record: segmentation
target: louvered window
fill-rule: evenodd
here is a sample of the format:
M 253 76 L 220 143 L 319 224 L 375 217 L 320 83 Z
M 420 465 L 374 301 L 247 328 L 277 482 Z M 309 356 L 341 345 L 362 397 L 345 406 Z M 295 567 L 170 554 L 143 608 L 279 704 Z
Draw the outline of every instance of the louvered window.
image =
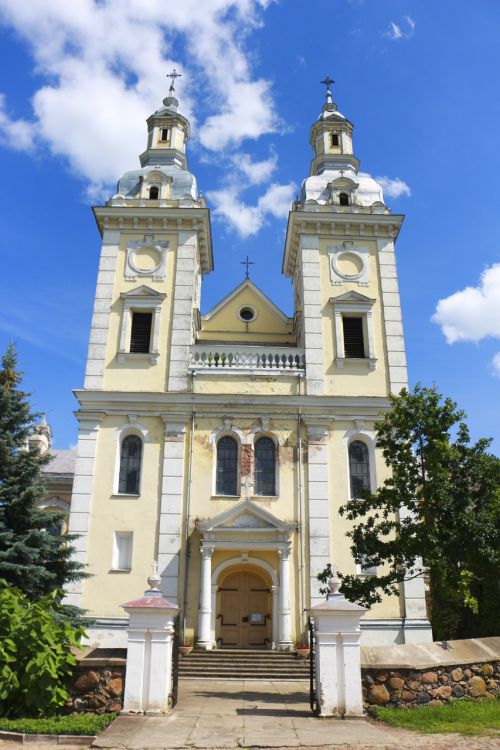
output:
M 128 494 L 139 494 L 142 451 L 142 441 L 137 435 L 129 435 L 123 439 L 121 446 L 120 461 L 119 486 L 119 493 Z
M 351 498 L 354 499 L 360 497 L 363 491 L 371 489 L 369 459 L 368 448 L 364 442 L 358 440 L 352 442 L 349 446 L 349 464 L 350 484 Z
M 216 493 L 219 495 L 238 495 L 237 490 L 238 472 L 237 468 L 238 456 L 238 445 L 236 440 L 230 436 L 224 436 L 217 442 L 217 462 L 216 485 Z
M 276 484 L 275 480 L 276 472 L 276 467 L 275 456 L 276 450 L 275 445 L 272 439 L 268 437 L 263 437 L 255 442 L 255 494 L 273 496 L 276 494 Z
M 365 354 L 363 330 L 363 321 L 361 317 L 344 317 L 342 319 L 343 324 L 344 346 L 345 358 L 364 358 Z
M 130 352 L 137 353 L 149 353 L 150 349 L 150 345 L 152 322 L 152 313 L 134 312 L 132 314 L 132 321 L 130 347 Z

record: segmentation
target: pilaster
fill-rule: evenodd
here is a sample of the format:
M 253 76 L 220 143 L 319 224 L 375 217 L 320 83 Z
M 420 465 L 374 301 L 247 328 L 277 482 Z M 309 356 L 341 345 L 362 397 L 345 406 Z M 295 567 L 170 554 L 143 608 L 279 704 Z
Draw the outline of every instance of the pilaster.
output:
M 390 392 L 396 394 L 400 392 L 402 388 L 408 386 L 404 337 L 394 246 L 394 241 L 390 239 L 378 239 L 377 244 L 380 273 L 382 297 L 382 302 L 386 339 Z
M 175 278 L 172 323 L 168 385 L 168 391 L 186 391 L 188 386 L 189 349 L 192 342 L 192 324 L 193 310 L 195 306 L 195 278 L 197 271 L 197 231 L 180 231 L 178 235 L 179 244 L 178 245 Z
M 93 486 L 93 481 L 99 425 L 103 417 L 102 414 L 79 416 L 79 430 L 70 515 L 68 527 L 68 533 L 77 535 L 72 544 L 74 551 L 73 558 L 83 565 L 87 565 L 88 551 L 88 539 Z M 67 584 L 65 602 L 81 607 L 83 594 L 84 579 Z
M 318 573 L 324 570 L 330 559 L 329 508 L 328 457 L 328 440 L 329 432 L 327 419 L 304 419 L 307 432 L 308 448 L 308 476 L 307 493 L 308 497 L 309 553 L 309 565 L 311 606 L 323 600 L 322 596 L 319 591 L 320 584 L 316 577 Z
M 302 281 L 304 343 L 306 363 L 306 390 L 308 395 L 322 395 L 324 391 L 324 366 L 322 320 L 320 292 L 319 239 L 316 235 L 300 234 L 300 257 Z
M 158 567 L 161 578 L 161 589 L 164 595 L 176 602 L 178 595 L 179 558 L 180 554 L 182 527 L 182 515 L 184 491 L 185 439 L 187 418 L 183 416 L 164 415 L 165 428 L 162 475 L 158 545 Z
M 89 389 L 101 389 L 102 387 L 109 327 L 112 296 L 117 264 L 120 236 L 120 231 L 104 230 L 95 296 L 94 307 L 89 340 L 84 388 Z

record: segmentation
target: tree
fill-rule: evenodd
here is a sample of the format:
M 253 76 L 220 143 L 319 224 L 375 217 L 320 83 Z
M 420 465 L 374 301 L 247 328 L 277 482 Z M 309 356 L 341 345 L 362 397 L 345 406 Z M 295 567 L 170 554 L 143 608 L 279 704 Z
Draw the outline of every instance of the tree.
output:
M 375 493 L 365 492 L 360 499 L 351 499 L 339 511 L 355 524 L 348 533 L 354 558 L 365 566 L 377 566 L 377 577 L 365 577 L 341 574 L 343 591 L 347 598 L 367 606 L 380 602 L 383 594 L 398 594 L 404 581 L 422 574 L 422 558 L 429 575 L 432 607 L 431 616 L 434 638 L 444 638 L 494 635 L 500 617 L 498 583 L 500 571 L 500 459 L 487 451 L 491 440 L 481 439 L 472 445 L 463 413 L 451 399 L 442 397 L 435 388 L 425 388 L 417 385 L 411 393 L 403 389 L 400 395 L 391 397 L 392 407 L 376 425 L 377 445 L 391 471 L 390 476 Z M 330 574 L 329 566 L 317 577 L 325 583 Z
M 10 585 L 16 587 L 30 599 L 35 600 L 63 587 L 67 583 L 85 576 L 82 565 L 72 559 L 72 536 L 61 537 L 51 534 L 50 530 L 61 523 L 63 513 L 43 511 L 38 505 L 45 493 L 41 469 L 50 460 L 50 456 L 41 456 L 37 450 L 28 447 L 28 438 L 33 431 L 34 423 L 38 416 L 31 412 L 27 394 L 18 388 L 23 377 L 17 370 L 17 360 L 15 350 L 11 344 L 3 358 L 0 373 L 0 578 Z

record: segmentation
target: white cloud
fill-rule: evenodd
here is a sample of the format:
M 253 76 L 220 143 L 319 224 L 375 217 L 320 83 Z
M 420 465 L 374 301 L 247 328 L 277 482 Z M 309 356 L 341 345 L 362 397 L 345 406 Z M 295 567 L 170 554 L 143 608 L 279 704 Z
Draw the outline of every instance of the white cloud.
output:
M 236 154 L 233 159 L 234 164 L 248 179 L 251 185 L 256 185 L 268 181 L 275 170 L 277 166 L 277 155 L 274 151 L 269 158 L 265 160 L 254 162 L 249 154 Z
M 5 95 L 0 94 L 0 143 L 16 150 L 27 151 L 31 150 L 33 146 L 33 137 L 34 131 L 32 126 L 28 123 L 22 120 L 15 120 L 10 117 L 6 109 Z
M 386 176 L 379 176 L 375 178 L 377 182 L 379 182 L 386 196 L 393 198 L 397 198 L 402 195 L 411 196 L 411 190 L 407 183 L 399 178 L 395 178 L 393 179 Z
M 281 126 L 275 110 L 270 82 L 253 76 L 245 44 L 247 35 L 257 26 L 269 0 L 206 0 L 200 13 L 198 0 L 184 0 L 180 3 L 157 0 L 79 0 L 73 4 L 65 0 L 31 0 L 28 4 L 15 0 L 0 0 L 0 23 L 11 28 L 28 43 L 39 75 L 47 81 L 33 95 L 33 121 L 13 120 L 7 115 L 4 101 L 0 102 L 0 133 L 9 147 L 31 149 L 33 134 L 55 154 L 65 157 L 76 174 L 91 183 L 91 191 L 99 191 L 103 184 L 114 183 L 123 171 L 135 165 L 130 161 L 143 150 L 145 141 L 144 118 L 158 106 L 167 89 L 166 72 L 173 66 L 183 75 L 177 85 L 184 113 L 191 118 L 194 133 L 206 149 L 217 150 L 279 130 Z
M 236 230 L 240 237 L 244 239 L 256 234 L 264 225 L 270 215 L 280 219 L 287 216 L 290 209 L 296 187 L 295 182 L 283 185 L 273 183 L 262 197 L 258 199 L 257 205 L 252 206 L 245 203 L 240 197 L 237 186 L 215 191 L 210 191 L 207 196 L 214 206 L 214 215 Z
M 500 352 L 497 352 L 494 356 L 492 360 L 493 371 L 495 375 L 496 376 L 500 378 Z
M 402 23 L 398 24 L 393 21 L 390 21 L 388 30 L 382 35 L 394 41 L 398 41 L 411 38 L 414 34 L 416 24 L 410 15 L 405 15 Z
M 461 341 L 478 342 L 487 337 L 500 338 L 500 262 L 486 269 L 482 274 L 479 285 L 475 287 L 467 287 L 438 302 L 432 321 L 440 325 L 448 343 L 452 344 Z

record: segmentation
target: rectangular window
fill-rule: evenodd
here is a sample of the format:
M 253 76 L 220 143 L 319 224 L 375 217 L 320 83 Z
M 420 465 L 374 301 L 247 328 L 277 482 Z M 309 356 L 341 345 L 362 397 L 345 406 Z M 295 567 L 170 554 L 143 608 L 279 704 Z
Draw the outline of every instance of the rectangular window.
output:
M 338 147 L 339 145 L 339 135 L 336 133 L 332 133 L 331 136 L 331 146 L 334 147 Z
M 363 331 L 363 321 L 361 317 L 349 317 L 343 316 L 342 321 L 343 325 L 344 345 L 345 358 L 364 358 L 365 356 L 364 338 Z
M 169 139 L 168 138 L 169 133 L 168 128 L 162 128 L 161 131 L 161 136 L 160 140 L 163 142 L 165 142 Z
M 357 563 L 356 567 L 357 571 L 357 575 L 366 576 L 377 576 L 377 567 L 368 565 L 366 561 L 366 558 L 362 557 L 360 561 Z
M 115 531 L 114 535 L 112 569 L 117 570 L 131 570 L 133 537 L 133 532 L 127 531 Z
M 132 320 L 130 346 L 130 352 L 137 353 L 150 353 L 150 347 L 152 324 L 152 312 L 132 312 Z

